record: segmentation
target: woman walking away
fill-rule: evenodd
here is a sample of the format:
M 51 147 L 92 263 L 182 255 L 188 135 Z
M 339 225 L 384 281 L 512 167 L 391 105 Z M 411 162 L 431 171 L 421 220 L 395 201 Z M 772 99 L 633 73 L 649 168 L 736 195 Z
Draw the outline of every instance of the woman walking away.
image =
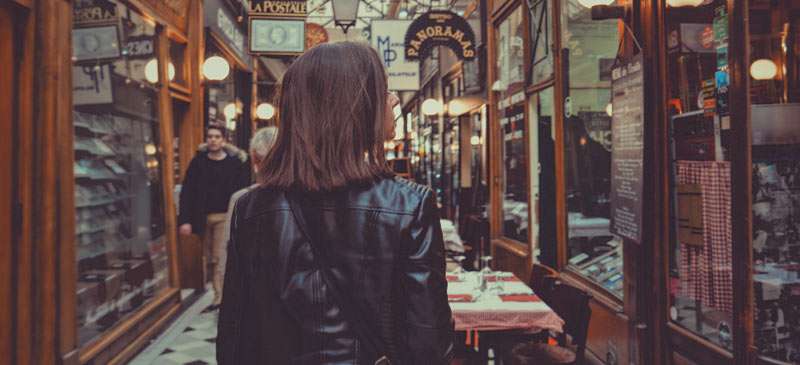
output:
M 261 186 L 240 197 L 234 208 L 227 266 L 217 342 L 217 356 L 219 364 L 448 364 L 453 352 L 453 327 L 446 291 L 444 247 L 435 198 L 430 189 L 392 176 L 384 159 L 383 144 L 394 131 L 392 109 L 400 100 L 388 91 L 385 71 L 377 53 L 366 45 L 344 42 L 316 46 L 294 61 L 285 74 L 278 95 L 280 125 L 277 142 L 259 168 Z

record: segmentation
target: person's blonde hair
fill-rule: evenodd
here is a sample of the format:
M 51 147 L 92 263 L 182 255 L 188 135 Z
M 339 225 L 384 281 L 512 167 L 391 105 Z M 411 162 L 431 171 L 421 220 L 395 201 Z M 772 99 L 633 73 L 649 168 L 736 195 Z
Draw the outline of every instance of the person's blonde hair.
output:
M 258 129 L 250 141 L 250 148 L 251 158 L 257 161 L 263 161 L 266 157 L 273 146 L 277 137 L 278 130 L 277 127 L 272 126 Z

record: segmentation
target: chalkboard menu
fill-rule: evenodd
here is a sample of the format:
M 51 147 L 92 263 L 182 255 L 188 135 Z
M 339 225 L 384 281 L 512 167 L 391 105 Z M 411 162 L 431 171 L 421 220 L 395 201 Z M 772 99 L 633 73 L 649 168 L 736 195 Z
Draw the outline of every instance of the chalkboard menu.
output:
M 644 125 L 643 110 L 644 106 L 643 87 L 643 65 L 641 53 L 627 61 L 619 63 L 612 71 L 612 90 L 613 94 L 612 105 L 612 134 L 613 138 L 612 151 L 611 184 L 611 231 L 620 236 L 641 243 L 643 172 L 643 129 Z

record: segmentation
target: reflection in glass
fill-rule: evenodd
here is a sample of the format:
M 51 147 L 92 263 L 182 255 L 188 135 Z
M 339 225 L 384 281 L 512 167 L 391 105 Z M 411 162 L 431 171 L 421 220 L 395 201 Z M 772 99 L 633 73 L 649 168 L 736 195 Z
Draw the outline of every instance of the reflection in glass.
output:
M 524 84 L 523 53 L 523 42 L 524 30 L 522 21 L 523 13 L 522 7 L 517 7 L 499 26 L 496 33 L 497 38 L 496 49 L 497 54 L 496 73 L 498 78 L 491 89 L 497 93 L 499 124 L 500 128 L 503 171 L 503 198 L 502 203 L 503 225 L 503 235 L 519 242 L 528 242 L 529 216 L 528 181 L 528 168 L 526 148 L 526 132 L 524 106 L 525 97 L 522 88 Z
M 616 20 L 595 21 L 591 19 L 590 9 L 578 4 L 576 0 L 568 0 L 561 10 L 563 48 L 561 52 L 563 62 L 568 69 L 569 89 L 565 90 L 564 147 L 568 220 L 568 264 L 584 276 L 596 282 L 618 297 L 622 297 L 623 279 L 621 243 L 610 234 L 610 203 L 609 199 L 611 168 L 611 116 L 605 111 L 611 100 L 611 68 L 614 63 L 619 43 L 618 25 Z
M 154 27 L 123 5 L 118 3 L 110 25 L 113 31 L 84 24 L 76 25 L 76 33 L 85 35 L 99 31 L 103 34 L 118 34 L 126 49 L 114 58 L 106 58 L 112 51 L 101 48 L 80 50 L 73 66 L 73 99 L 75 203 L 76 222 L 75 227 L 78 274 L 76 311 L 79 343 L 83 345 L 105 333 L 168 287 L 167 254 L 164 236 L 164 207 L 161 163 L 163 159 L 158 131 L 157 91 L 146 79 L 144 70 L 147 62 L 156 56 L 150 47 L 155 37 Z M 80 2 L 75 2 L 74 7 L 86 6 Z
M 732 273 L 731 178 L 729 157 L 727 153 L 730 115 L 727 100 L 728 66 L 728 22 L 725 1 L 714 1 L 700 6 L 689 8 L 667 8 L 667 73 L 673 76 L 668 84 L 671 135 L 670 168 L 671 212 L 670 273 L 670 314 L 672 321 L 723 348 L 732 349 L 733 303 L 734 289 Z

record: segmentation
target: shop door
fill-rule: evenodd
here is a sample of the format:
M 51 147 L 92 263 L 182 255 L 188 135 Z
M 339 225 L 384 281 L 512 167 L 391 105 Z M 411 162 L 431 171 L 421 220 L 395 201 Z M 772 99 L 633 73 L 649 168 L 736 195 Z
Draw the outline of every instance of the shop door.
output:
M 13 342 L 7 340 L 12 338 L 11 334 L 13 315 L 12 268 L 13 258 L 13 218 L 14 207 L 12 191 L 15 174 L 13 170 L 12 151 L 12 142 L 14 106 L 14 74 L 15 36 L 13 11 L 7 3 L 0 2 L 0 157 L 0 171 L 12 173 L 3 173 L 0 177 L 0 324 L 0 340 L 0 363 L 8 364 L 13 362 Z

